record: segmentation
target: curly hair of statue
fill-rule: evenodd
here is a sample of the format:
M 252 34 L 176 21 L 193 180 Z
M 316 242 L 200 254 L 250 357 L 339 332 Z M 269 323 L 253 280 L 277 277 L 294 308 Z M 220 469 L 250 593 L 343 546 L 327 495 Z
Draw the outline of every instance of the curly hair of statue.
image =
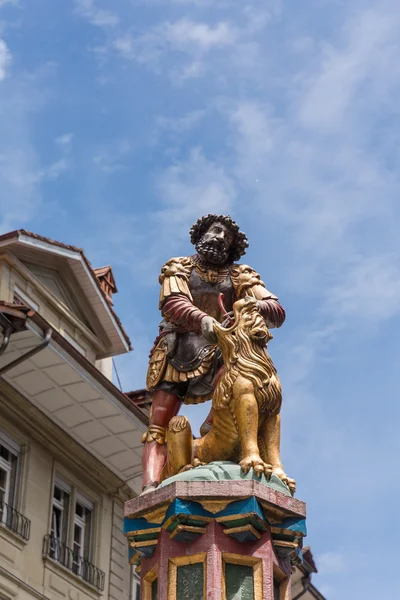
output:
M 212 224 L 217 222 L 225 225 L 230 230 L 234 237 L 232 244 L 229 251 L 229 262 L 232 263 L 239 260 L 243 256 L 244 256 L 249 245 L 248 240 L 244 232 L 240 231 L 238 224 L 228 215 L 209 214 L 198 219 L 194 225 L 190 228 L 190 235 L 191 243 L 196 246 L 203 236 L 208 230 Z

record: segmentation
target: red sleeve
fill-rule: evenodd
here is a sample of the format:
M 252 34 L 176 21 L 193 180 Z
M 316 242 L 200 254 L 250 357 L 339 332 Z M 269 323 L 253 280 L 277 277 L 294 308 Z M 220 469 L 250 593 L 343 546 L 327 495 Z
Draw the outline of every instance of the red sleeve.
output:
M 267 323 L 268 327 L 272 328 L 281 326 L 285 320 L 286 316 L 285 311 L 278 301 L 274 299 L 267 299 L 263 300 L 258 300 L 260 312 L 265 319 Z
M 182 295 L 171 295 L 165 302 L 162 309 L 162 313 L 167 320 L 189 331 L 201 332 L 201 321 L 207 314 L 196 308 L 186 296 Z

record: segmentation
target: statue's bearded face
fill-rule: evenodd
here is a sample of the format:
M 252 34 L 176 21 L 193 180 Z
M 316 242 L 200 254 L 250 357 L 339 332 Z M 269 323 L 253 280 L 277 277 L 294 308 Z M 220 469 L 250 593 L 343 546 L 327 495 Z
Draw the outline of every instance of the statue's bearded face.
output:
M 218 266 L 226 264 L 229 257 L 229 250 L 233 242 L 233 235 L 231 231 L 224 223 L 214 222 L 196 245 L 196 249 L 199 255 L 208 263 Z

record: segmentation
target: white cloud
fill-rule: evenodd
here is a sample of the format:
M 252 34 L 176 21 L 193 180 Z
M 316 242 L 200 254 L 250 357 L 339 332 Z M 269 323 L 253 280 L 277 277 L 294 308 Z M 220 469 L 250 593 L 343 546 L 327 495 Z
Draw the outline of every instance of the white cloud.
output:
M 157 27 L 153 33 L 155 39 L 159 38 L 165 41 L 165 43 L 177 48 L 183 49 L 191 45 L 196 46 L 204 50 L 208 50 L 213 47 L 231 45 L 236 41 L 237 35 L 235 28 L 230 24 L 226 22 L 220 22 L 213 26 L 203 22 L 196 22 L 187 18 L 183 18 L 173 23 L 167 22 Z
M 157 25 L 147 32 L 137 36 L 129 33 L 117 37 L 114 41 L 114 47 L 124 58 L 155 67 L 165 57 L 165 53 L 171 51 L 183 52 L 187 54 L 200 56 L 214 48 L 231 45 L 235 42 L 237 33 L 235 28 L 227 22 L 220 22 L 213 26 L 206 23 L 192 20 L 185 17 L 174 22 L 167 21 Z M 194 59 L 194 63 L 199 61 Z
M 365 86 L 369 86 L 369 93 L 382 94 L 382 88 L 392 87 L 393 80 L 398 80 L 399 71 L 398 60 L 398 30 L 400 22 L 400 15 L 398 11 L 367 10 L 357 14 L 345 27 L 342 33 L 342 46 L 325 45 L 322 49 L 322 60 L 316 74 L 306 79 L 305 85 L 309 88 L 303 99 L 299 115 L 304 124 L 334 130 L 349 113 L 354 114 L 352 107 L 356 98 L 365 94 Z M 382 72 L 382 65 L 391 65 L 389 78 L 389 72 Z
M 91 24 L 98 27 L 105 28 L 113 27 L 117 25 L 119 21 L 118 17 L 116 14 L 109 10 L 99 8 L 94 0 L 75 0 L 76 10 L 76 14 L 87 20 Z
M 0 39 L 0 81 L 4 80 L 7 74 L 8 68 L 11 62 L 11 54 L 4 40 Z
M 269 12 L 242 9 L 240 13 L 240 27 L 228 20 L 222 20 L 210 23 L 185 16 L 174 21 L 164 21 L 141 33 L 135 33 L 131 30 L 116 37 L 112 44 L 114 50 L 124 58 L 145 66 L 158 74 L 168 74 L 174 84 L 180 84 L 188 80 L 204 76 L 213 65 L 210 56 L 211 52 L 221 63 L 220 67 L 215 69 L 220 76 L 234 68 L 240 68 L 242 74 L 254 69 L 260 57 L 258 51 L 260 46 L 253 39 L 262 32 L 269 19 Z M 225 52 L 229 48 L 229 55 Z
M 61 135 L 56 138 L 55 139 L 55 143 L 63 147 L 66 147 L 70 145 L 73 139 L 74 135 L 72 132 L 68 132 Z
M 61 174 L 68 170 L 70 166 L 70 162 L 65 158 L 61 158 L 47 167 L 42 171 L 40 175 L 40 179 L 54 180 L 59 178 Z
M 8 4 L 12 4 L 16 5 L 18 2 L 18 0 L 0 0 L 0 8 L 5 5 Z
M 157 128 L 164 131 L 179 134 L 186 133 L 198 125 L 205 115 L 205 110 L 194 110 L 188 112 L 182 116 L 173 118 L 169 117 L 160 116 L 155 119 Z
M 354 264 L 350 264 L 346 271 L 343 281 L 338 285 L 331 288 L 326 301 L 326 311 L 334 315 L 337 320 L 347 317 L 354 319 L 362 319 L 376 324 L 383 320 L 391 318 L 400 313 L 400 255 L 393 254 L 380 256 L 360 257 Z
M 157 216 L 177 232 L 182 228 L 186 235 L 187 228 L 198 215 L 213 212 L 230 213 L 236 197 L 236 189 L 233 181 L 218 163 L 206 159 L 200 148 L 193 148 L 186 160 L 180 161 L 165 170 L 158 181 L 158 189 L 161 202 L 166 206 Z

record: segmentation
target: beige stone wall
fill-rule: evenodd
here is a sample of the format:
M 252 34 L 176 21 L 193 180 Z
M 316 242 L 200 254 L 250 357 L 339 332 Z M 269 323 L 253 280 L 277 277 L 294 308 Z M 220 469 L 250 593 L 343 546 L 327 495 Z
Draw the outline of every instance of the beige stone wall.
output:
M 20 486 L 16 508 L 31 521 L 30 540 L 26 542 L 0 524 L 0 598 L 23 600 L 30 598 L 45 598 L 57 600 L 85 600 L 103 598 L 114 598 L 120 600 L 129 600 L 130 584 L 130 570 L 127 559 L 126 541 L 122 533 L 123 503 L 115 494 L 116 490 L 109 490 L 109 482 L 105 482 L 103 490 L 95 477 L 91 481 L 86 464 L 86 451 L 82 448 L 81 473 L 75 461 L 69 459 L 68 452 L 55 456 L 50 445 L 44 444 L 26 425 L 19 427 L 17 422 L 9 417 L 9 413 L 2 411 L 2 399 L 0 396 L 0 429 L 21 445 L 21 459 Z M 93 564 L 106 573 L 105 588 L 102 594 L 56 562 L 42 556 L 43 537 L 50 532 L 50 519 L 54 478 L 56 474 L 72 485 L 75 486 L 95 503 L 95 520 L 93 544 Z M 65 443 L 61 431 L 60 445 Z
M 109 600 L 119 600 L 122 598 L 129 598 L 131 580 L 131 568 L 128 562 L 128 554 L 126 538 L 123 533 L 123 520 L 124 516 L 123 509 L 123 502 L 116 496 L 113 501 L 112 528 L 109 587 Z

